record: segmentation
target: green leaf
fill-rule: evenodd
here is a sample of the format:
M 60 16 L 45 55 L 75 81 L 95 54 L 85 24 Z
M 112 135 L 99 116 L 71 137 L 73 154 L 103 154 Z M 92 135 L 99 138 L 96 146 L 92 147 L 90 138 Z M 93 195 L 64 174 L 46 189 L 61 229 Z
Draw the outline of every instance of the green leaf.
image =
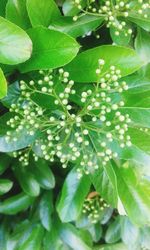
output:
M 69 64 L 65 67 L 65 71 L 66 69 L 70 74 L 70 78 L 78 82 L 90 82 L 97 81 L 97 77 L 96 70 L 98 67 L 98 61 L 99 59 L 103 59 L 105 61 L 105 65 L 104 65 L 100 75 L 99 76 L 99 77 L 104 75 L 110 68 L 110 66 L 114 65 L 119 69 L 121 70 L 121 75 L 124 76 L 128 75 L 139 69 L 143 64 L 143 63 L 139 58 L 135 52 L 134 50 L 128 48 L 116 46 L 106 45 L 98 47 L 85 51 L 80 54 Z
M 131 38 L 131 34 L 128 33 L 128 30 L 130 26 L 126 25 L 126 27 L 121 30 L 119 30 L 119 35 L 116 35 L 116 32 L 118 32 L 118 30 L 112 26 L 110 28 L 110 34 L 113 41 L 116 45 L 118 45 L 125 46 L 129 44 Z
M 141 29 L 139 29 L 138 32 L 135 42 L 135 47 L 137 52 L 142 60 L 145 61 L 145 64 L 150 62 L 150 45 L 149 47 L 150 41 L 150 37 L 149 33 Z
M 70 248 L 71 246 L 71 249 L 76 250 L 91 250 L 91 246 L 90 248 L 83 240 L 78 231 L 73 225 L 69 224 L 59 224 L 57 229 L 59 233 L 60 237 L 64 243 L 65 242 Z
M 90 188 L 91 183 L 88 176 L 84 176 L 79 179 L 78 176 L 77 170 L 75 167 L 68 175 L 64 183 L 60 197 L 59 201 L 57 205 L 57 209 L 59 216 L 63 222 L 67 222 L 71 221 L 76 220 L 79 215 L 81 212 L 84 201 L 85 198 Z
M 9 192 L 13 185 L 13 182 L 7 179 L 0 179 L 0 195 L 2 195 L 8 192 Z
M 149 225 L 150 223 L 150 184 L 149 180 L 147 180 L 139 176 L 139 175 L 135 170 L 131 164 L 127 163 L 120 167 L 113 165 L 117 178 L 118 193 L 122 203 L 131 221 L 139 226 Z
M 117 205 L 118 198 L 117 189 L 116 178 L 115 173 L 111 165 L 111 164 L 107 163 L 109 164 L 105 167 L 99 167 L 99 169 L 95 171 L 95 172 L 92 177 L 92 182 L 96 190 L 103 198 L 106 201 L 114 207 L 118 206 Z
M 142 15 L 137 14 L 139 13 L 132 12 L 130 13 L 129 11 L 129 15 L 128 20 L 136 24 L 142 28 L 147 31 L 150 31 L 150 12 L 148 9 L 148 17 L 146 18 Z
M 5 171 L 9 166 L 12 161 L 12 160 L 8 155 L 4 154 L 0 154 L 0 160 L 1 158 L 0 163 L 0 175 L 4 173 Z
M 56 227 L 54 225 L 52 229 L 50 232 L 46 232 L 44 240 L 44 250 L 65 250 L 63 247 L 64 244 L 63 243 L 59 236 L 59 233 Z M 54 224 L 54 221 L 53 222 Z M 67 250 L 67 247 L 66 249 Z
M 94 242 L 97 242 L 95 243 L 99 242 L 100 238 L 101 239 L 103 231 L 102 230 L 102 225 L 101 227 L 100 223 L 96 223 L 98 224 L 94 224 L 87 228 L 91 235 Z
M 79 13 L 81 11 L 75 6 L 74 1 L 66 0 L 65 0 L 63 6 L 62 5 L 64 15 L 67 16 L 73 16 Z M 82 6 L 83 7 L 87 6 L 86 5 L 86 0 L 81 0 L 80 3 Z
M 41 186 L 42 187 L 45 189 L 50 189 L 54 188 L 55 184 L 55 178 L 50 168 L 45 160 L 41 159 L 40 158 L 37 162 L 33 162 L 32 165 L 31 171 L 38 182 Z M 30 170 L 30 167 L 29 168 Z
M 11 104 L 16 103 L 17 103 L 18 100 L 20 96 L 20 89 L 19 84 L 18 82 L 14 82 L 14 83 L 8 86 L 7 96 L 6 96 L 1 100 L 2 104 L 8 108 L 10 108 Z
M 119 241 L 120 239 L 121 226 L 120 223 L 120 217 L 118 217 L 120 216 L 116 217 L 115 221 L 110 224 L 106 232 L 105 237 L 105 241 L 108 243 L 115 243 Z
M 123 243 L 119 243 L 117 244 L 112 244 L 114 245 L 110 244 L 107 244 L 100 247 L 99 245 L 99 247 L 95 247 L 94 250 L 128 250 L 128 249 Z
M 77 37 L 82 36 L 95 29 L 104 21 L 104 18 L 95 16 L 86 15 L 84 16 L 79 17 L 77 21 L 73 21 L 72 17 L 63 17 L 63 16 L 54 20 L 49 27 L 51 29 L 59 30 L 60 31 L 68 34 L 71 36 L 76 38 Z
M 0 18 L 0 63 L 8 64 L 13 65 L 21 63 L 29 59 L 31 55 L 32 49 L 32 44 L 31 40 L 25 31 L 24 31 L 20 28 L 14 24 L 7 20 L 1 17 Z
M 128 90 L 123 95 L 125 94 L 125 96 L 131 94 L 138 94 L 138 93 L 140 94 L 146 91 L 149 91 L 150 89 L 150 81 L 149 77 L 144 77 L 138 74 L 133 74 L 135 75 L 125 77 L 123 80 L 125 80 L 128 86 Z M 132 97 L 131 99 L 133 99 Z
M 42 196 L 39 206 L 39 213 L 41 222 L 43 226 L 46 230 L 50 231 L 52 226 L 52 220 L 53 204 L 52 194 L 51 192 L 47 192 Z
M 40 187 L 38 183 L 35 179 L 33 175 L 28 171 L 26 167 L 25 167 L 20 164 L 16 164 L 14 168 L 14 172 L 17 178 L 20 185 L 24 192 L 30 196 L 38 196 L 40 192 Z
M 17 213 L 27 209 L 32 203 L 33 201 L 33 197 L 31 197 L 23 193 L 20 193 L 20 194 L 13 196 L 10 198 L 9 198 L 2 202 L 0 202 L 0 213 L 6 214 L 9 215 L 17 214 Z
M 7 2 L 7 0 L 1 0 L 0 3 L 0 16 L 6 17 L 5 16 L 5 10 Z
M 29 16 L 31 22 L 33 27 L 40 25 L 42 25 L 46 27 L 51 24 L 52 19 L 57 18 L 61 15 L 59 10 L 54 0 L 45 0 L 41 1 L 37 0 L 27 0 L 27 8 Z
M 150 154 L 150 134 L 148 132 L 139 130 L 140 129 L 134 128 L 129 128 L 129 134 L 131 138 L 131 142 L 136 146 L 145 152 L 149 154 Z
M 4 75 L 2 70 L 1 69 L 0 67 L 0 99 L 4 97 L 5 95 L 6 97 L 7 91 L 7 82 Z
M 121 237 L 124 243 L 128 246 L 129 246 L 130 249 L 137 250 L 140 244 L 140 229 L 131 223 L 131 221 L 127 218 L 129 217 L 123 216 L 125 217 L 121 217 Z
M 26 8 L 26 0 L 8 0 L 6 7 L 6 18 L 17 25 L 24 29 L 28 29 L 30 27 L 30 23 L 28 15 Z
M 39 224 L 35 224 L 37 225 L 34 225 L 29 235 L 29 232 L 26 237 L 25 235 L 25 239 L 23 239 L 23 241 L 18 244 L 17 249 L 20 250 L 41 250 L 41 245 L 43 238 L 44 232 L 43 227 Z
M 25 63 L 20 66 L 20 70 L 23 72 L 27 72 L 29 71 L 41 69 L 56 68 L 64 65 L 70 62 L 76 55 L 78 53 L 79 47 L 78 43 L 71 37 L 65 34 L 58 31 L 52 30 L 42 27 L 38 27 L 29 30 L 28 33 L 30 37 L 33 42 L 33 51 L 31 59 L 26 63 Z
M 129 115 L 131 118 L 131 122 L 130 126 L 137 127 L 145 127 L 150 128 L 150 118 L 149 120 L 150 114 L 150 108 L 134 107 L 122 107 L 124 108 L 120 108 L 120 110 L 122 113 L 123 114 L 129 114 Z

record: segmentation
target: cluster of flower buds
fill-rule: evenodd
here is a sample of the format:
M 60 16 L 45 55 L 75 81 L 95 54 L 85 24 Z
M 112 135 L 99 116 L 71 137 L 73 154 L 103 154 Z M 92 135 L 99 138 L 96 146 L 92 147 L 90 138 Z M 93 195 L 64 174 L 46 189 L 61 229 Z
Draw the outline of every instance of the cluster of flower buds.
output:
M 120 1 L 112 1 L 108 0 L 101 4 L 101 3 L 98 4 L 96 0 L 86 1 L 88 2 L 86 6 L 83 6 L 83 1 L 81 0 L 72 0 L 75 6 L 79 9 L 81 14 L 79 14 L 79 16 L 74 16 L 72 20 L 77 21 L 78 17 L 83 14 L 87 14 L 98 15 L 104 17 L 104 18 L 107 23 L 107 28 L 111 27 L 115 28 L 115 35 L 118 37 L 123 30 L 125 36 L 132 35 L 132 30 L 129 26 L 127 21 L 126 23 L 126 18 L 131 14 L 132 17 L 133 8 L 135 14 L 139 15 L 143 18 L 148 18 L 148 14 L 147 12 L 150 8 L 150 1 L 148 0 L 137 0 L 137 2 L 118 0 Z
M 84 201 L 83 208 L 82 210 L 83 214 L 87 215 L 87 216 L 91 223 L 97 223 L 100 219 L 104 211 L 108 208 L 109 208 L 109 205 L 105 202 L 103 198 L 101 198 L 97 193 L 95 196 L 95 191 L 94 193 L 93 191 L 94 195 L 93 197 L 89 197 Z
M 59 158 L 63 168 L 66 168 L 69 162 L 74 162 L 78 163 L 78 177 L 80 178 L 84 173 L 88 174 L 99 168 L 101 165 L 105 166 L 109 160 L 118 157 L 117 152 L 111 147 L 115 140 L 122 148 L 126 146 L 131 146 L 130 136 L 128 134 L 128 125 L 131 121 L 128 114 L 122 114 L 121 108 L 125 105 L 120 94 L 128 89 L 126 82 L 120 80 L 121 76 L 121 72 L 115 66 L 111 66 L 108 72 L 101 77 L 101 73 L 105 64 L 104 59 L 99 59 L 98 66 L 95 73 L 97 76 L 97 83 L 91 84 L 92 87 L 80 92 L 80 100 L 82 107 L 73 102 L 71 98 L 76 95 L 74 81 L 69 79 L 69 73 L 60 68 L 58 72 L 52 70 L 48 71 L 40 71 L 39 80 L 32 80 L 27 83 L 21 80 L 20 84 L 21 94 L 17 103 L 11 105 L 10 111 L 13 113 L 13 117 L 7 123 L 11 129 L 16 130 L 16 138 L 11 132 L 11 130 L 7 132 L 6 140 L 9 144 L 9 140 L 17 141 L 21 133 L 26 131 L 26 135 L 36 137 L 35 144 L 29 146 L 27 151 L 19 154 L 19 159 L 27 165 L 29 157 L 29 153 L 33 148 L 35 161 L 38 157 L 42 157 L 50 162 L 54 162 L 55 158 Z M 43 97 L 48 99 L 48 104 L 46 105 L 39 101 Z M 95 143 L 94 134 L 96 135 L 97 145 Z M 38 152 L 34 149 L 38 148 Z M 119 97 L 116 98 L 116 93 Z

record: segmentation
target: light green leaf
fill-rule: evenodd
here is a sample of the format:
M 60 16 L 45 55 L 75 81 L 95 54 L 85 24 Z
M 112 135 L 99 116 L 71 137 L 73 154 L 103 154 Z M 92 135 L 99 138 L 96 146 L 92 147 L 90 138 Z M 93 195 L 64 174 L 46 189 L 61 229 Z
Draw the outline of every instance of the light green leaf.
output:
M 51 24 L 52 19 L 59 18 L 57 17 L 61 16 L 60 12 L 54 0 L 45 0 L 41 1 L 37 0 L 27 0 L 27 8 L 29 16 L 31 22 L 33 27 L 40 25 L 42 25 L 46 27 Z
M 28 29 L 30 27 L 30 23 L 27 12 L 26 7 L 26 0 L 8 0 L 6 7 L 6 18 L 17 25 L 24 29 Z
M 104 18 L 100 17 L 93 16 L 87 15 L 79 17 L 77 21 L 73 21 L 72 17 L 63 17 L 63 16 L 54 20 L 49 27 L 51 29 L 55 29 L 68 34 L 71 36 L 76 38 L 77 37 L 82 36 L 95 29 L 104 21 Z
M 69 0 L 65 0 L 63 6 L 62 5 L 64 15 L 67 16 L 74 16 L 80 12 L 80 11 L 77 7 L 76 5 L 75 7 L 74 1 Z M 81 0 L 80 3 L 82 6 L 83 7 L 87 6 L 86 5 L 86 0 Z
M 33 201 L 33 197 L 31 197 L 23 193 L 20 193 L 20 194 L 13 196 L 10 198 L 9 198 L 2 202 L 0 202 L 0 213 L 6 214 L 9 215 L 17 214 L 17 213 L 27 209 L 32 203 Z
M 4 75 L 2 70 L 1 69 L 0 67 L 0 99 L 6 96 L 7 92 L 7 82 Z
M 31 55 L 32 51 L 32 44 L 31 40 L 24 30 L 7 20 L 1 17 L 0 18 L 0 63 L 8 64 L 13 65 L 21 63 L 29 59 Z
M 129 128 L 129 134 L 131 138 L 131 142 L 136 146 L 145 152 L 149 154 L 150 154 L 150 133 L 146 132 L 147 131 L 142 131 L 136 128 Z
M 99 76 L 99 77 L 104 75 L 110 68 L 110 66 L 114 65 L 119 69 L 121 70 L 121 75 L 124 76 L 128 75 L 139 69 L 143 64 L 143 63 L 139 58 L 135 51 L 131 49 L 123 47 L 107 45 L 102 46 L 98 47 L 85 51 L 80 54 L 69 64 L 65 67 L 65 71 L 66 69 L 70 74 L 70 78 L 78 82 L 90 82 L 97 81 L 97 77 L 96 70 L 98 67 L 98 61 L 99 59 L 103 59 L 105 61 L 105 65 L 104 65 L 100 75 Z
M 150 37 L 149 33 L 141 29 L 139 29 L 138 32 L 135 42 L 135 47 L 137 52 L 142 60 L 145 61 L 145 64 L 150 62 L 150 45 L 149 47 L 150 41 Z
M 7 179 L 0 179 L 0 195 L 2 195 L 8 192 L 9 192 L 13 185 L 13 182 Z
M 76 220 L 79 215 L 81 212 L 84 201 L 88 192 L 90 188 L 91 183 L 89 177 L 85 175 L 79 179 L 78 176 L 77 170 L 75 167 L 68 175 L 64 183 L 60 197 L 59 201 L 57 205 L 57 209 L 59 216 L 63 222 L 67 222 L 71 221 Z
M 52 30 L 42 27 L 38 27 L 29 30 L 28 33 L 31 38 L 33 42 L 33 51 L 31 59 L 26 63 L 25 63 L 20 66 L 20 70 L 23 72 L 27 72 L 29 71 L 41 69 L 56 68 L 64 65 L 70 62 L 76 55 L 78 53 L 79 47 L 78 43 L 71 37 L 65 34 L 58 31 Z
M 147 15 L 148 13 L 148 17 L 146 19 L 143 15 L 139 15 L 138 13 L 133 12 L 129 12 L 129 15 L 128 20 L 136 24 L 142 28 L 147 31 L 150 31 L 150 12 L 148 9 Z
M 150 225 L 150 184 L 149 180 L 145 179 L 140 176 L 139 175 L 133 166 L 128 163 L 127 163 L 120 167 L 114 164 L 113 166 L 117 177 L 117 179 L 118 193 L 126 212 L 129 217 L 133 223 L 137 224 L 139 226 Z

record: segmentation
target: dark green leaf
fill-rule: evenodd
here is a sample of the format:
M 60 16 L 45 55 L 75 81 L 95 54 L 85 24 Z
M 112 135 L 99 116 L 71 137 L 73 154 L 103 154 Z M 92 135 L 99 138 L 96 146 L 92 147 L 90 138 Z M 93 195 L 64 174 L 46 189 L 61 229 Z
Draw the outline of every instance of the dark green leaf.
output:
M 121 226 L 120 221 L 120 217 L 117 217 L 114 222 L 111 223 L 108 228 L 105 235 L 105 241 L 108 243 L 115 243 L 119 241 L 120 240 Z
M 0 179 L 0 195 L 2 195 L 8 192 L 9 192 L 9 191 L 12 187 L 13 186 L 13 182 L 7 179 Z
M 52 220 L 53 204 L 52 194 L 51 192 L 47 192 L 42 196 L 39 206 L 39 211 L 41 222 L 45 229 L 49 231 L 51 230 L 52 224 Z
M 26 165 L 25 167 L 20 164 L 18 164 L 14 167 L 14 171 L 16 176 L 18 180 L 20 185 L 24 192 L 30 196 L 38 196 L 40 192 L 40 187 L 37 181 L 36 181 L 34 176 L 28 171 Z
M 0 213 L 6 214 L 9 215 L 17 214 L 17 213 L 27 209 L 32 203 L 33 201 L 33 197 L 31 197 L 23 193 L 20 193 L 20 194 L 13 196 L 10 198 L 9 198 L 2 202 L 0 202 Z
M 88 176 L 84 176 L 79 179 L 78 176 L 78 174 L 76 168 L 74 168 L 69 174 L 66 179 L 64 183 L 59 202 L 58 202 L 57 206 L 57 210 L 60 217 L 63 222 L 67 222 L 75 220 L 79 215 L 81 212 L 84 201 L 85 198 L 90 188 L 91 183 Z

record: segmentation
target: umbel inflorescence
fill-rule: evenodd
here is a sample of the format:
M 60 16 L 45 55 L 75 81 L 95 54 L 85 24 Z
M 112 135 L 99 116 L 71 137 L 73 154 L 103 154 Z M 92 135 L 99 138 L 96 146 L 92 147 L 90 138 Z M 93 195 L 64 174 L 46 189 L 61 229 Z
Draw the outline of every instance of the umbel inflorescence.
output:
M 105 166 L 109 160 L 119 156 L 112 146 L 115 140 L 122 149 L 126 146 L 131 146 L 130 136 L 128 134 L 128 125 L 131 121 L 128 114 L 122 114 L 121 109 L 124 105 L 121 94 L 128 89 L 126 82 L 120 80 L 121 76 L 121 71 L 112 65 L 106 74 L 101 77 L 101 72 L 105 63 L 104 59 L 100 59 L 95 74 L 97 74 L 97 83 L 92 84 L 79 93 L 78 86 L 74 81 L 69 79 L 69 73 L 64 71 L 63 69 L 55 70 L 39 71 L 39 79 L 31 80 L 27 84 L 23 79 L 20 83 L 21 94 L 17 102 L 11 105 L 10 111 L 15 115 L 6 123 L 11 127 L 10 131 L 7 132 L 6 140 L 9 144 L 11 140 L 15 141 L 19 140 L 19 136 L 22 131 L 26 130 L 27 136 L 35 137 L 35 142 L 30 145 L 25 149 L 18 152 L 14 152 L 15 157 L 19 156 L 20 161 L 27 166 L 31 152 L 37 161 L 38 157 L 42 157 L 46 160 L 53 162 L 59 158 L 63 168 L 67 167 L 68 163 L 73 162 L 78 166 L 79 178 L 84 171 L 87 175 L 100 167 L 101 165 Z M 12 135 L 11 130 L 16 129 L 16 138 Z M 39 100 L 44 97 L 44 104 Z M 94 138 L 96 135 L 96 141 Z
M 119 36 L 120 32 L 124 30 L 125 36 L 132 34 L 132 30 L 128 22 L 128 17 L 132 17 L 133 13 L 135 14 L 139 17 L 146 19 L 149 17 L 148 11 L 150 10 L 150 1 L 148 0 L 139 0 L 133 1 L 123 0 L 109 1 L 111 0 L 105 1 L 100 1 L 94 0 L 86 1 L 85 5 L 85 1 L 79 0 L 72 0 L 74 6 L 78 8 L 80 12 L 78 16 L 74 16 L 73 19 L 75 22 L 81 16 L 86 14 L 104 17 L 105 20 L 107 24 L 106 25 L 108 28 L 111 27 L 115 29 L 115 36 Z

